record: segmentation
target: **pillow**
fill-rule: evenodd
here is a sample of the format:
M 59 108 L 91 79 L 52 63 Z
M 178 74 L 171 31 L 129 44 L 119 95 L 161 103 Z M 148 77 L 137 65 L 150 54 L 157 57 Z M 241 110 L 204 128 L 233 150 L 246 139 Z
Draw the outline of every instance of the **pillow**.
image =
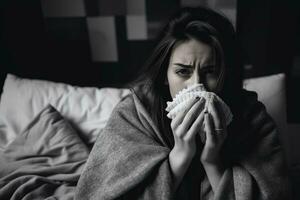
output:
M 64 195 L 65 197 L 74 194 L 76 185 L 89 154 L 89 150 L 69 123 L 49 104 L 33 120 L 3 151 L 0 151 L 0 159 L 1 163 L 0 168 L 0 199 L 9 199 L 17 196 L 21 197 L 30 196 L 30 199 L 47 199 L 51 196 Z
M 287 118 L 286 106 L 285 79 L 285 74 L 276 74 L 272 75 L 254 78 L 244 79 L 244 87 L 245 89 L 257 92 L 258 96 L 258 100 L 262 102 L 266 106 L 267 112 L 271 115 L 278 127 L 281 132 L 284 132 L 286 128 Z
M 288 163 L 290 165 L 294 159 L 292 147 L 291 132 L 287 123 L 286 97 L 285 78 L 285 74 L 277 74 L 273 75 L 247 79 L 244 80 L 244 89 L 251 90 L 257 92 L 258 96 L 258 100 L 262 102 L 266 107 L 267 111 L 273 119 L 277 126 L 279 133 L 280 139 L 283 145 Z
M 129 93 L 128 89 L 107 88 L 83 87 L 72 86 L 67 84 L 48 81 L 20 78 L 12 74 L 8 74 L 4 83 L 3 91 L 1 96 L 0 109 L 0 148 L 10 143 L 28 124 L 39 112 L 49 104 L 50 104 L 62 114 L 72 125 L 79 132 L 80 136 L 86 143 L 90 145 L 94 143 L 98 134 L 102 131 L 107 121 L 114 106 L 125 96 Z
M 57 83 L 49 81 L 28 79 L 20 78 L 11 74 L 8 74 L 5 81 L 1 98 L 0 107 L 0 147 L 7 144 L 15 138 L 43 107 L 50 103 L 67 119 L 72 123 L 73 127 L 79 130 L 80 135 L 87 144 L 93 144 L 97 136 L 102 130 L 106 123 L 114 106 L 125 96 L 129 93 L 128 89 L 106 88 L 101 89 L 89 87 L 77 87 L 62 83 Z M 286 119 L 285 82 L 284 74 L 279 74 L 275 75 L 246 79 L 244 82 L 244 89 L 257 91 L 259 100 L 265 104 L 268 112 L 273 117 L 281 132 L 285 130 Z

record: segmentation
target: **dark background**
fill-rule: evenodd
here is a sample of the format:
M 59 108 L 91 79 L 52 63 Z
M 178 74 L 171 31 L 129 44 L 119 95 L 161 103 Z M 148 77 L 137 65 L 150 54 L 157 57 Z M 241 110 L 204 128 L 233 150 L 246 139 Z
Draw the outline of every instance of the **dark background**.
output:
M 169 15 L 181 7 L 191 5 L 205 5 L 223 11 L 234 23 L 243 48 L 242 54 L 245 61 L 245 77 L 254 77 L 285 72 L 287 79 L 288 122 L 293 123 L 300 123 L 300 32 L 300 2 L 295 0 L 163 0 L 35 0 L 1 0 L 1 37 L 0 44 L 1 84 L 7 72 L 13 73 L 28 78 L 37 78 L 63 82 L 83 86 L 95 86 L 99 87 L 112 86 L 118 87 L 131 80 L 146 59 L 154 45 L 154 38 Z

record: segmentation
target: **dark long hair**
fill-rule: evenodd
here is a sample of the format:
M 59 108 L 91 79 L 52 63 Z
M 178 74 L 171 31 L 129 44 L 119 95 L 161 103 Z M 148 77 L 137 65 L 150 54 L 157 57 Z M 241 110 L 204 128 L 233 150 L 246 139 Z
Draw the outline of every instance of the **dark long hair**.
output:
M 143 85 L 144 90 L 143 94 L 148 98 L 144 98 L 146 106 L 150 112 L 153 119 L 156 123 L 161 131 L 165 133 L 166 140 L 172 145 L 173 141 L 173 136 L 170 131 L 170 121 L 166 116 L 166 101 L 172 100 L 168 87 L 165 83 L 171 53 L 176 43 L 187 40 L 192 38 L 205 43 L 212 47 L 216 63 L 220 69 L 218 85 L 224 85 L 219 94 L 230 107 L 234 116 L 240 116 L 238 106 L 241 105 L 242 78 L 242 66 L 241 57 L 239 54 L 239 48 L 235 31 L 233 26 L 229 20 L 224 16 L 208 8 L 200 7 L 187 7 L 183 8 L 172 17 L 159 35 L 156 47 L 139 74 L 138 78 L 134 82 L 135 86 L 139 85 Z

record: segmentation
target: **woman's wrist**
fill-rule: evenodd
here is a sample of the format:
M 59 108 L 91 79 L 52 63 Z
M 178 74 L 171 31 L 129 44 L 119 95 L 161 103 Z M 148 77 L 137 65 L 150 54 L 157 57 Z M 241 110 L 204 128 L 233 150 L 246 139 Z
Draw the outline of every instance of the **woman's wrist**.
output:
M 210 183 L 214 192 L 216 191 L 220 181 L 225 171 L 225 166 L 221 160 L 222 159 L 217 159 L 219 160 L 215 160 L 215 162 L 202 162 L 203 167 L 208 177 Z
M 208 160 L 200 159 L 201 162 L 204 167 L 204 165 L 209 166 L 215 166 L 222 165 L 222 160 L 219 156 L 215 156 L 215 157 Z
M 170 155 L 174 156 L 178 162 L 186 163 L 187 162 L 191 161 L 194 157 L 196 152 L 183 150 L 182 148 L 177 148 L 175 145 L 174 148 L 171 150 Z
M 216 170 L 220 172 L 223 172 L 225 167 L 224 167 L 223 163 L 220 162 L 222 161 L 218 162 L 210 163 L 206 162 L 202 162 L 202 164 L 204 168 L 204 169 L 208 169 L 208 168 Z
M 193 157 L 186 155 L 184 155 L 180 152 L 173 148 L 169 155 L 169 161 L 170 165 L 175 181 L 175 191 L 176 191 L 182 180 L 193 158 Z

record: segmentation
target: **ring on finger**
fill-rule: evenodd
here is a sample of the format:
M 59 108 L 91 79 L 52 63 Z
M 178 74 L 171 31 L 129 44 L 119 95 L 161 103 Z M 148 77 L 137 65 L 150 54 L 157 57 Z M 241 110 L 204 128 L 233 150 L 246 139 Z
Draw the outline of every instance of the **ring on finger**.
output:
M 218 134 L 223 132 L 225 130 L 221 128 L 216 128 L 215 130 L 216 134 L 217 132 Z

